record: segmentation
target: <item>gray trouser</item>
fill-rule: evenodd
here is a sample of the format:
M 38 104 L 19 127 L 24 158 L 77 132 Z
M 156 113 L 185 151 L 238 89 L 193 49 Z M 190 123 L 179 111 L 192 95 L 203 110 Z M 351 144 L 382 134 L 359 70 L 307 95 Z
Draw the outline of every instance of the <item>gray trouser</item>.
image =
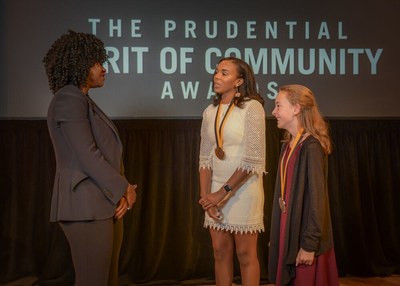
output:
M 70 246 L 72 258 L 75 270 L 75 286 L 107 286 L 113 250 L 114 230 L 113 218 L 104 220 L 69 222 L 60 222 L 60 226 L 65 234 Z

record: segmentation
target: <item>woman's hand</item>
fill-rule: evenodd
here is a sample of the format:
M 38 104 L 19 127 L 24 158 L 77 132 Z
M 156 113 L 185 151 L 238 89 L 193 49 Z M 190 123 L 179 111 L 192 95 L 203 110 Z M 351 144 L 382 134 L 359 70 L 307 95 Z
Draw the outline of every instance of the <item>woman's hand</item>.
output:
M 122 197 L 118 203 L 115 213 L 114 218 L 116 219 L 120 219 L 126 214 L 129 209 L 128 208 L 128 204 L 126 199 L 124 198 L 126 197 Z
M 137 194 L 136 193 L 137 185 L 130 185 L 129 183 L 126 193 L 124 194 L 126 201 L 127 199 L 128 207 L 127 205 L 128 211 L 131 208 L 136 201 Z
M 128 189 L 118 203 L 114 217 L 118 219 L 122 218 L 131 208 L 136 201 L 136 197 L 137 197 L 136 191 L 137 185 L 128 185 Z
M 223 219 L 222 214 L 217 206 L 213 206 L 215 207 L 212 207 L 206 210 L 206 211 L 209 216 L 215 220 L 219 221 Z
M 300 247 L 296 260 L 296 267 L 299 265 L 305 265 L 309 266 L 313 264 L 315 256 L 315 252 L 310 252 L 306 251 L 301 248 Z
M 209 194 L 208 194 L 200 199 L 199 202 L 202 206 L 204 210 L 207 210 L 212 207 L 218 205 L 218 203 L 222 201 L 224 198 L 226 194 L 226 191 L 223 189 L 221 189 L 216 192 Z

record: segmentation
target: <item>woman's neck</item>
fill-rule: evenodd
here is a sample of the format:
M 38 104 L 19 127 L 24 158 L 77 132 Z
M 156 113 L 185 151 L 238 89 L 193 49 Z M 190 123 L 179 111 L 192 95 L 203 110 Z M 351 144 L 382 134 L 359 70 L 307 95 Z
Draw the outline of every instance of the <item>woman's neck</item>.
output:
M 232 100 L 234 97 L 234 93 L 224 93 L 226 94 L 222 94 L 221 97 L 221 104 L 229 104 Z
M 83 93 L 87 95 L 89 90 L 89 88 L 87 87 L 81 87 L 80 89 Z
M 303 130 L 302 129 L 300 125 L 301 124 L 297 124 L 291 128 L 289 128 L 286 130 L 290 133 L 291 137 L 290 141 L 289 142 L 289 143 L 292 148 L 292 144 L 294 140 L 295 140 L 299 132 Z
M 297 120 L 294 120 L 286 130 L 289 132 L 292 138 L 296 137 L 297 134 L 301 128 L 301 127 Z

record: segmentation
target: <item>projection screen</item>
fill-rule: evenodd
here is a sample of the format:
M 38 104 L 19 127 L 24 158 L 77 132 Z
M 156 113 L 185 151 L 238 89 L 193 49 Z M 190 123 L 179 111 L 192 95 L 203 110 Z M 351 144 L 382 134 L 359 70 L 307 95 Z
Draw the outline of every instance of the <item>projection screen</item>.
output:
M 255 73 L 259 91 L 266 101 L 265 110 L 270 117 L 279 85 L 295 83 L 305 85 L 315 92 L 322 113 L 328 117 L 400 117 L 400 104 L 397 83 L 400 79 L 399 65 L 400 27 L 397 14 L 400 10 L 400 0 L 368 1 L 293 1 L 208 1 L 133 1 L 78 0 L 3 1 L 1 5 L 2 22 L 1 27 L 1 57 L 0 118 L 41 118 L 46 116 L 47 107 L 52 96 L 43 67 L 42 60 L 52 42 L 69 29 L 96 34 L 106 45 L 109 57 L 105 87 L 89 91 L 91 96 L 112 118 L 199 118 L 214 94 L 211 85 L 214 68 L 219 59 L 226 56 L 235 56 L 243 59 L 251 65 Z

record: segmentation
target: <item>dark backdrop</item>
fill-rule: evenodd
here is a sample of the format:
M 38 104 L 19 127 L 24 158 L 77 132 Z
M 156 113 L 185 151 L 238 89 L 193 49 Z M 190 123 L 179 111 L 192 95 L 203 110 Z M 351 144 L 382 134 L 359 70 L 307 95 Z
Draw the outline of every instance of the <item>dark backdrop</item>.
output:
M 202 227 L 203 213 L 197 202 L 199 198 L 198 173 L 198 156 L 201 120 L 171 120 L 129 119 L 131 120 L 114 120 L 120 131 L 125 149 L 124 158 L 128 180 L 139 185 L 137 203 L 124 219 L 125 232 L 120 265 L 121 280 L 125 284 L 193 284 L 210 282 L 213 278 L 213 262 L 211 242 L 208 232 Z M 400 119 L 330 119 L 334 150 L 329 159 L 329 191 L 337 261 L 340 275 L 374 276 L 400 273 L 400 194 L 399 190 L 400 164 Z M 49 222 L 49 210 L 55 165 L 53 152 L 45 120 L 0 120 L 0 151 L 1 165 L 0 187 L 0 284 L 24 277 L 32 277 L 41 285 L 64 285 L 73 283 L 74 275 L 68 245 L 58 225 Z M 264 183 L 266 199 L 265 208 L 265 218 L 266 232 L 259 237 L 259 254 L 263 282 L 267 280 L 266 264 L 267 258 L 271 202 L 276 172 L 281 134 L 273 119 L 267 119 L 267 173 Z M 239 267 L 235 263 L 235 275 L 239 276 Z

